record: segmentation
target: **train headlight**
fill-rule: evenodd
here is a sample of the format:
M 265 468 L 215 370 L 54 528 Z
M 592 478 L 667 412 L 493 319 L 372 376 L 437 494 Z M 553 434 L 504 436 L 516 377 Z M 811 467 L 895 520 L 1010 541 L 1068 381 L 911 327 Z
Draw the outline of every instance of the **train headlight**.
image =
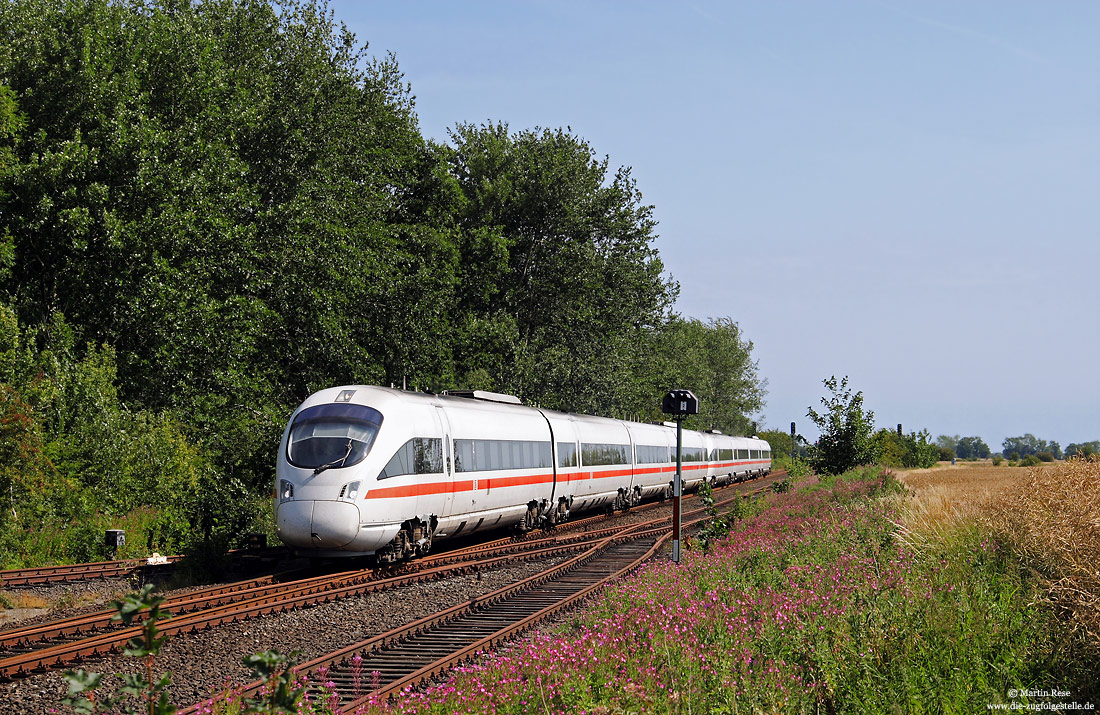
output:
M 360 486 L 360 481 L 355 481 L 344 485 L 341 489 L 340 496 L 350 501 L 354 501 L 357 497 Z
M 294 496 L 294 484 L 286 479 L 280 481 L 279 498 L 281 503 L 282 502 L 293 500 Z

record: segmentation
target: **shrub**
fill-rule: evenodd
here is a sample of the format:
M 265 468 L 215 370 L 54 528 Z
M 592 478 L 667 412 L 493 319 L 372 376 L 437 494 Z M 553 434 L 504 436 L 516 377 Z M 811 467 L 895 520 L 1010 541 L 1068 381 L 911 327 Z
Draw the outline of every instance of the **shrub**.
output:
M 1036 455 L 1027 455 L 1024 459 L 1020 461 L 1020 466 L 1027 467 L 1039 466 L 1042 462 Z
M 949 461 L 955 458 L 955 453 L 953 449 L 946 447 L 939 447 L 939 461 Z
M 992 462 L 993 466 L 1000 466 L 1005 461 L 1003 457 L 999 455 L 994 455 L 992 458 Z
M 1045 462 L 1053 462 L 1055 458 L 1051 452 L 1043 451 L 1045 452 L 1040 452 L 1035 455 L 1040 461 Z
M 811 407 L 808 411 L 808 416 L 820 430 L 820 438 L 811 451 L 810 461 L 816 472 L 828 474 L 839 474 L 859 465 L 874 463 L 876 456 L 876 446 L 872 436 L 873 426 L 873 412 L 863 410 L 863 395 L 861 391 L 853 393 L 846 377 L 839 381 L 833 376 L 823 381 L 832 397 L 820 399 L 826 411 L 820 414 Z

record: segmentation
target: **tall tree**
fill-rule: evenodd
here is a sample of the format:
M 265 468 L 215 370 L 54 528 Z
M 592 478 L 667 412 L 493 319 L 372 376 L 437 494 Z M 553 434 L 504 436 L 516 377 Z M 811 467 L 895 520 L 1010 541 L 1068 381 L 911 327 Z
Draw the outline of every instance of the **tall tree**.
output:
M 981 438 L 977 436 L 961 438 L 958 442 L 956 453 L 959 458 L 964 459 L 982 459 L 990 457 L 990 448 Z
M 459 294 L 460 332 L 456 355 L 458 374 L 479 376 L 482 364 L 501 370 L 498 385 L 548 406 L 607 413 L 625 409 L 621 386 L 630 381 L 629 353 L 645 332 L 662 324 L 675 289 L 662 276 L 663 266 L 652 243 L 655 237 L 651 206 L 645 205 L 627 167 L 611 172 L 607 158 L 599 159 L 589 144 L 565 129 L 511 132 L 504 123 L 480 125 L 459 124 L 451 133 L 453 171 L 466 198 L 460 221 L 464 232 Z
M 706 322 L 674 316 L 648 336 L 647 342 L 634 345 L 635 394 L 631 397 L 630 412 L 645 419 L 661 419 L 659 397 L 669 389 L 680 387 L 692 389 L 700 399 L 700 414 L 688 419 L 685 425 L 698 429 L 717 429 L 728 434 L 746 435 L 752 432 L 752 417 L 763 409 L 766 381 L 759 376 L 757 362 L 752 359 L 752 342 L 746 339 L 738 324 L 729 318 L 714 319 Z
M 23 323 L 35 326 L 60 310 L 87 340 L 116 346 L 121 384 L 126 399 L 179 410 L 226 463 L 266 480 L 271 445 L 290 406 L 311 389 L 335 382 L 385 382 L 416 375 L 422 384 L 443 380 L 451 373 L 447 335 L 458 258 L 453 213 L 461 198 L 438 153 L 418 133 L 411 95 L 392 57 L 375 60 L 321 6 L 246 2 L 20 0 L 0 7 L 0 74 L 12 87 L 29 122 L 3 190 L 10 196 L 0 218 L 16 243 L 12 276 L 7 282 Z

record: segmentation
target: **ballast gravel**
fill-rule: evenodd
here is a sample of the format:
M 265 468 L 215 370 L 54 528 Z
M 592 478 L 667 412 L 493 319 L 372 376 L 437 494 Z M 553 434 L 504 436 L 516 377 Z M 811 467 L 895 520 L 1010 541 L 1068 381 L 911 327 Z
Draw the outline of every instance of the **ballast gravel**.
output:
M 284 654 L 299 650 L 301 663 L 492 591 L 541 572 L 563 559 L 558 558 L 535 562 L 517 562 L 504 567 L 467 574 L 427 582 L 221 626 L 201 632 L 173 637 L 157 657 L 154 668 L 156 675 L 168 671 L 172 676 L 169 699 L 179 707 L 188 706 L 223 691 L 228 686 L 252 682 L 252 674 L 241 662 L 247 655 L 272 649 Z M 71 711 L 60 702 L 67 692 L 67 685 L 60 672 L 39 674 L 0 684 L 0 713 L 62 713 Z M 143 664 L 137 659 L 114 655 L 85 661 L 74 667 L 105 674 L 143 672 Z M 114 691 L 119 679 L 105 678 L 105 692 Z
M 253 681 L 252 673 L 240 662 L 248 655 L 272 649 L 287 654 L 298 650 L 300 663 L 350 645 L 541 572 L 565 559 L 559 557 L 538 562 L 518 561 L 507 566 L 430 581 L 226 625 L 196 633 L 172 637 L 155 660 L 154 674 L 171 672 L 170 700 L 179 707 L 186 707 L 241 684 Z M 55 620 L 60 617 L 104 608 L 106 603 L 134 589 L 124 580 L 101 580 L 72 585 L 40 587 L 19 590 L 52 602 L 72 600 L 72 606 L 3 624 L 0 628 Z M 0 713 L 65 713 L 71 711 L 60 702 L 67 692 L 67 683 L 58 671 L 0 683 Z M 145 672 L 141 661 L 117 655 L 86 660 L 74 667 L 105 674 Z M 608 523 L 622 526 L 668 516 L 672 506 L 665 504 L 656 509 L 631 511 Z M 552 630 L 571 620 L 570 614 L 562 614 L 539 629 Z M 120 679 L 105 678 L 104 692 L 113 692 Z M 174 597 L 192 588 L 164 593 Z

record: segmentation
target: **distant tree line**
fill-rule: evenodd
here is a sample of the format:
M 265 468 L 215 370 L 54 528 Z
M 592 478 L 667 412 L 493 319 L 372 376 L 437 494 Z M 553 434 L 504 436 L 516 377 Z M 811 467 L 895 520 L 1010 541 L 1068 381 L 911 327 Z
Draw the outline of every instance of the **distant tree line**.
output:
M 991 450 L 981 437 L 975 436 L 966 437 L 943 435 L 936 437 L 936 445 L 941 449 L 941 457 L 946 460 L 956 458 L 965 460 L 990 458 Z
M 1008 459 L 1020 459 L 1032 455 L 1040 455 L 1049 454 L 1055 459 L 1061 459 L 1064 455 L 1058 442 L 1040 439 L 1029 433 L 1019 437 L 1007 437 L 1002 444 L 1002 454 Z
M 660 396 L 671 387 L 690 387 L 700 396 L 704 412 L 690 425 L 746 434 L 765 394 L 750 342 L 731 318 L 702 321 L 680 317 L 672 310 L 678 291 L 654 248 L 655 221 L 627 167 L 615 168 L 571 130 L 512 129 L 503 123 L 455 124 L 447 144 L 426 140 L 419 132 L 412 93 L 393 56 L 374 58 L 322 7 L 313 4 L 114 0 L 20 0 L 0 5 L 0 451 L 0 491 L 11 498 L 0 525 L 9 536 L 45 521 L 90 523 L 81 554 L 94 555 L 92 520 L 152 510 L 139 527 L 165 550 L 222 539 L 257 526 L 257 508 L 238 506 L 268 493 L 277 441 L 290 410 L 313 390 L 342 383 L 477 388 L 508 392 L 545 407 L 612 416 L 660 419 Z
M 1071 457 L 1080 456 L 1085 457 L 1100 454 L 1100 440 L 1076 444 L 1078 443 L 1070 443 L 1065 450 L 1065 457 Z

